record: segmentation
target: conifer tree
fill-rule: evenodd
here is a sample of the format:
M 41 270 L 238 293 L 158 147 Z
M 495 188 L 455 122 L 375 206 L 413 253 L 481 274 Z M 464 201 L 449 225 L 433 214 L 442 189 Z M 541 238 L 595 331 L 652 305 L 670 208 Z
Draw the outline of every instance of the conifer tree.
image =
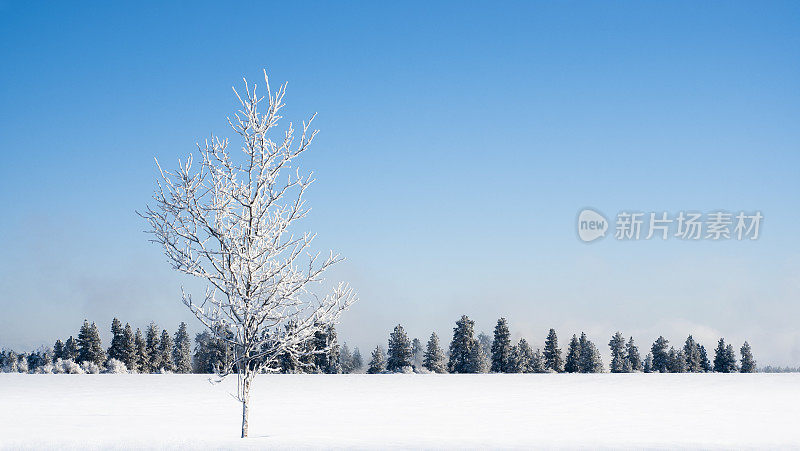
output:
M 740 371 L 739 369 L 734 349 L 732 344 L 727 344 L 725 351 L 725 360 L 728 366 L 726 371 L 731 373 Z
M 424 349 L 421 344 L 421 341 L 417 338 L 412 339 L 412 365 L 417 369 L 423 367 Z
M 479 354 L 473 353 L 472 348 L 479 345 L 478 340 L 474 338 L 474 321 L 470 320 L 466 315 L 462 315 L 462 317 L 456 322 L 456 326 L 453 330 L 453 338 L 450 344 L 450 356 L 448 364 L 448 370 L 452 373 L 469 373 L 475 365 L 471 365 L 471 359 Z
M 686 340 L 683 348 L 683 352 L 686 359 L 686 363 L 685 367 L 687 372 L 701 372 L 703 371 L 701 358 L 700 347 L 693 339 L 692 335 L 689 335 Z
M 626 343 L 624 338 L 619 331 L 610 339 L 609 344 L 612 358 L 610 366 L 610 371 L 613 373 L 621 373 L 630 371 L 631 366 L 626 354 Z
M 741 356 L 741 361 L 740 372 L 745 373 L 756 373 L 756 363 L 752 354 L 751 348 L 748 342 L 746 340 L 740 350 Z
M 192 369 L 191 352 L 191 342 L 187 331 L 187 327 L 185 323 L 181 322 L 178 330 L 175 335 L 173 353 L 174 371 L 178 373 L 190 373 Z
M 669 372 L 668 340 L 661 336 L 654 342 L 651 348 L 652 360 L 652 372 Z
M 483 347 L 478 340 L 476 340 L 470 351 L 468 365 L 467 363 L 466 372 L 474 374 L 481 373 L 486 373 L 489 371 L 491 364 L 488 356 L 485 352 Z
M 603 365 L 599 351 L 591 340 L 589 340 L 585 333 L 582 332 L 579 342 L 580 346 L 580 368 L 582 373 L 599 373 L 603 371 Z
M 353 353 L 352 359 L 352 363 L 353 371 L 357 372 L 361 370 L 363 366 L 363 360 L 360 351 L 358 347 L 355 347 Z
M 341 369 L 342 374 L 349 374 L 353 372 L 352 355 L 350 351 L 349 347 L 346 342 L 342 344 L 340 349 L 339 358 Z
M 581 372 L 581 349 L 579 341 L 576 335 L 574 333 L 568 347 L 568 349 L 564 367 L 564 371 L 570 373 L 576 373 Z
M 142 373 L 150 373 L 150 368 L 149 355 L 147 351 L 146 340 L 143 338 L 141 330 L 137 327 L 134 337 L 137 367 L 138 371 Z
M 109 359 L 113 358 L 124 362 L 125 355 L 124 354 L 124 338 L 123 334 L 124 332 L 121 323 L 117 318 L 113 318 L 111 327 L 112 337 L 111 344 L 108 350 L 108 357 Z
M 301 358 L 301 362 L 311 361 L 311 363 L 305 365 L 310 372 L 329 374 L 337 374 L 341 372 L 341 368 L 339 358 L 339 346 L 336 331 L 333 324 L 329 324 L 316 331 L 313 336 L 311 343 L 313 350 L 311 354 L 307 354 L 306 358 Z
M 687 362 L 686 357 L 683 350 L 675 350 L 674 347 L 670 347 L 668 354 L 668 371 L 672 373 L 685 373 L 687 370 Z
M 531 372 L 536 373 L 542 373 L 546 372 L 544 360 L 542 354 L 538 348 L 537 348 L 532 356 L 531 363 Z
M 145 360 L 147 367 L 142 371 L 148 373 L 155 373 L 162 367 L 159 338 L 159 330 L 157 326 L 154 322 L 151 322 L 146 332 L 146 354 L 147 356 Z
M 700 352 L 700 357 L 701 367 L 703 372 L 712 372 L 713 368 L 709 360 L 707 352 L 704 346 L 701 344 L 699 348 Z
M 432 333 L 430 338 L 427 344 L 423 359 L 423 367 L 432 372 L 437 373 L 447 373 L 447 368 L 444 353 L 440 345 L 438 337 L 435 333 Z
M 372 353 L 371 358 L 367 372 L 369 374 L 378 374 L 384 372 L 386 368 L 386 360 L 383 349 L 378 345 Z
M 65 344 L 64 351 L 64 359 L 70 359 L 77 362 L 78 356 L 78 348 L 77 341 L 71 335 L 67 340 Z
M 638 348 L 635 344 L 632 336 L 631 336 L 626 346 L 626 352 L 629 364 L 630 370 L 636 372 L 643 371 L 643 365 Z
M 544 347 L 543 355 L 546 369 L 555 372 L 563 372 L 563 363 L 561 355 L 561 351 L 558 346 L 557 336 L 555 330 L 551 328 L 546 339 Z
M 488 359 L 491 356 L 492 338 L 484 332 L 480 332 L 477 336 L 477 340 L 479 344 L 482 348 L 484 354 Z
M 123 330 L 123 359 L 121 359 L 126 366 L 131 371 L 136 372 L 140 371 L 138 356 L 134 335 L 131 327 L 127 322 Z
M 533 351 L 527 341 L 523 337 L 514 348 L 511 372 L 522 373 L 534 373 L 534 363 L 533 361 L 534 357 Z
M 726 373 L 729 372 L 729 364 L 727 360 L 726 346 L 724 340 L 724 338 L 720 338 L 718 344 L 717 348 L 715 350 L 714 365 L 713 370 L 716 372 Z
M 396 372 L 401 371 L 404 367 L 411 366 L 412 350 L 410 341 L 402 326 L 398 324 L 390 335 L 388 345 L 388 357 L 386 370 L 390 372 Z
M 159 360 L 161 364 L 159 370 L 174 371 L 172 347 L 172 340 L 170 335 L 166 329 L 162 330 L 158 348 L 159 352 Z
M 648 353 L 645 358 L 643 365 L 643 369 L 644 373 L 652 373 L 653 371 L 653 361 L 652 354 Z
M 491 372 L 500 373 L 508 373 L 513 372 L 513 367 L 511 357 L 511 348 L 510 333 L 506 319 L 501 317 L 497 322 L 494 332 L 494 338 L 490 349 L 491 353 Z
M 61 340 L 59 338 L 55 343 L 53 349 L 53 358 L 57 360 L 58 359 L 65 359 L 64 346 Z M 2 365 L 0 362 L 0 366 Z
M 86 319 L 80 330 L 77 341 L 78 347 L 78 363 L 88 362 L 92 362 L 101 367 L 105 361 L 105 352 L 104 352 L 97 327 L 95 323 L 89 324 Z

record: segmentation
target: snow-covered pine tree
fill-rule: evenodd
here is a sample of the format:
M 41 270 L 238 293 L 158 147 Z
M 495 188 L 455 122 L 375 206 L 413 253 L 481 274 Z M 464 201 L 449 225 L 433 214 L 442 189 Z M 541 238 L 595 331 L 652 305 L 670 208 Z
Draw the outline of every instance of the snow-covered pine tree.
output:
M 150 368 L 149 356 L 147 349 L 146 341 L 143 337 L 141 330 L 137 327 L 134 337 L 134 341 L 135 345 L 136 353 L 137 370 L 141 373 L 150 373 Z
M 158 370 L 174 371 L 172 348 L 173 345 L 171 337 L 168 331 L 166 329 L 162 330 L 159 342 L 158 351 L 160 366 Z
M 531 363 L 531 372 L 536 373 L 545 373 L 546 371 L 544 360 L 541 351 L 537 348 L 532 356 Z
M 105 355 L 97 327 L 95 323 L 89 324 L 86 319 L 80 330 L 77 341 L 78 347 L 78 358 L 77 362 L 81 363 L 86 362 L 92 362 L 99 366 L 103 365 L 105 361 Z
M 112 337 L 110 346 L 108 349 L 107 354 L 109 359 L 116 359 L 120 361 L 124 361 L 124 337 L 123 335 L 124 331 L 121 323 L 117 318 L 113 318 L 111 328 Z
M 353 372 L 352 354 L 351 353 L 349 347 L 345 341 L 340 348 L 339 357 L 341 372 L 344 374 L 349 374 Z
M 411 367 L 412 352 L 411 343 L 402 326 L 398 324 L 390 335 L 388 343 L 388 358 L 386 366 L 386 370 L 390 372 L 395 372 L 402 371 L 404 367 Z
M 414 338 L 411 345 L 412 351 L 412 364 L 416 370 L 417 369 L 422 368 L 423 361 L 424 355 L 424 349 L 421 342 L 418 338 Z
M 682 349 L 678 350 L 671 346 L 668 355 L 669 362 L 668 365 L 668 371 L 672 373 L 685 373 L 687 370 L 687 362 L 685 354 Z
M 159 349 L 160 344 L 159 339 L 160 331 L 157 325 L 152 321 L 148 326 L 145 336 L 146 336 L 146 368 L 141 372 L 148 373 L 155 373 L 162 367 L 161 356 Z
M 581 347 L 577 335 L 573 334 L 569 344 L 564 367 L 564 371 L 570 373 L 576 373 L 581 372 Z
M 311 286 L 322 284 L 325 271 L 343 259 L 332 252 L 322 259 L 312 248 L 315 234 L 297 232 L 298 223 L 310 212 L 304 196 L 314 178 L 299 171 L 299 160 L 317 134 L 311 127 L 314 116 L 303 124 L 299 138 L 291 125 L 284 131 L 278 131 L 286 85 L 272 93 L 265 71 L 266 96 L 259 93 L 245 81 L 244 93 L 235 92 L 241 108 L 227 121 L 242 144 L 229 147 L 229 141 L 214 136 L 198 148 L 201 158 L 194 164 L 191 154 L 174 173 L 160 169 L 161 179 L 154 195 L 155 207 L 149 207 L 142 216 L 148 221 L 154 241 L 162 246 L 174 269 L 203 280 L 208 284 L 204 300 L 197 302 L 185 293 L 182 299 L 195 316 L 213 333 L 231 331 L 230 335 L 220 336 L 232 346 L 233 358 L 220 375 L 237 374 L 237 397 L 242 404 L 242 438 L 248 435 L 250 390 L 257 373 L 276 368 L 286 349 L 297 350 L 317 332 L 336 322 L 341 312 L 348 308 L 356 299 L 350 287 L 340 282 L 328 296 L 317 296 Z M 283 327 L 291 321 L 296 325 L 289 332 Z
M 134 334 L 130 325 L 127 322 L 123 330 L 123 358 L 120 360 L 125 364 L 127 369 L 134 372 L 139 372 L 140 370 L 138 356 Z
M 683 353 L 686 359 L 686 363 L 685 367 L 687 372 L 701 372 L 703 371 L 701 359 L 700 348 L 691 335 L 689 335 L 686 340 L 683 349 Z
M 502 316 L 497 322 L 494 332 L 494 336 L 490 350 L 491 352 L 491 372 L 500 373 L 507 373 L 514 372 L 514 366 L 512 360 L 512 347 L 510 337 L 510 333 L 506 319 Z
M 626 342 L 622 334 L 619 331 L 614 334 L 609 342 L 609 349 L 610 347 L 612 357 L 610 365 L 610 371 L 614 373 L 630 372 L 631 367 L 629 360 L 627 357 L 626 346 Z
M 64 346 L 61 340 L 57 339 L 54 345 L 53 350 L 53 358 L 57 360 L 58 359 L 66 359 L 64 351 Z
M 64 350 L 64 360 L 70 360 L 77 361 L 78 357 L 78 347 L 77 340 L 71 336 L 70 336 L 65 343 Z
M 378 345 L 372 353 L 371 358 L 367 372 L 369 374 L 378 374 L 384 372 L 386 369 L 386 360 L 383 349 Z
M 599 373 L 603 372 L 603 365 L 599 351 L 593 342 L 589 339 L 583 331 L 579 339 L 580 349 L 580 368 L 582 373 Z
M 626 346 L 626 354 L 628 359 L 630 370 L 634 372 L 638 372 L 643 370 L 643 365 L 639 351 L 637 346 L 635 345 L 633 337 L 631 336 Z
M 448 370 L 452 373 L 469 373 L 471 368 L 470 366 L 472 350 L 473 346 L 479 345 L 478 340 L 474 338 L 474 321 L 470 320 L 467 315 L 463 315 L 457 322 L 453 330 L 453 338 L 450 344 L 450 355 L 448 363 Z
M 337 374 L 341 372 L 341 368 L 339 358 L 339 346 L 336 331 L 332 323 L 320 328 L 314 333 L 314 337 L 311 341 L 313 348 L 313 372 L 317 372 L 325 374 Z
M 728 365 L 727 372 L 733 373 L 734 372 L 739 372 L 739 368 L 734 348 L 732 344 L 727 344 L 725 351 L 726 358 L 725 359 Z
M 527 341 L 523 338 L 521 338 L 516 346 L 514 346 L 514 358 L 511 363 L 512 365 L 510 372 L 523 373 L 531 373 L 535 372 L 533 358 L 534 360 L 534 353 Z
M 432 333 L 430 338 L 427 343 L 426 349 L 423 358 L 423 367 L 432 372 L 437 373 L 447 373 L 447 367 L 444 352 L 440 345 L 438 337 L 435 333 Z
M 653 344 L 651 348 L 652 360 L 652 372 L 659 372 L 663 373 L 669 371 L 669 352 L 668 345 L 669 341 L 662 336 L 660 336 Z
M 478 334 L 476 338 L 479 344 L 482 348 L 484 355 L 490 358 L 491 354 L 491 348 L 493 340 L 489 335 L 482 331 Z
M 701 367 L 703 372 L 709 372 L 713 371 L 713 368 L 708 357 L 707 351 L 703 345 L 700 345 L 699 349 L 700 353 L 700 357 Z
M 191 343 L 187 330 L 187 325 L 183 322 L 181 322 L 174 338 L 173 355 L 174 371 L 178 373 L 190 373 L 192 370 Z
M 750 345 L 746 340 L 740 350 L 741 356 L 741 361 L 740 372 L 745 373 L 755 373 L 757 369 Z
M 474 343 L 470 350 L 469 359 L 468 363 L 466 367 L 466 372 L 474 374 L 481 373 L 487 373 L 489 370 L 491 365 L 488 354 L 484 352 L 484 348 L 476 338 Z
M 727 360 L 726 346 L 725 343 L 724 338 L 719 338 L 718 345 L 715 351 L 714 363 L 713 370 L 716 372 L 725 373 L 729 372 L 729 364 Z
M 552 327 L 549 331 L 544 347 L 543 355 L 546 369 L 555 372 L 563 372 L 563 361 L 561 355 L 561 351 L 558 346 L 558 341 L 556 331 Z
M 653 361 L 652 354 L 648 353 L 645 358 L 643 365 L 643 372 L 646 373 L 652 373 L 653 371 Z
M 353 371 L 355 372 L 359 372 L 363 367 L 363 360 L 362 356 L 358 347 L 355 347 L 353 353 L 352 359 L 352 363 Z

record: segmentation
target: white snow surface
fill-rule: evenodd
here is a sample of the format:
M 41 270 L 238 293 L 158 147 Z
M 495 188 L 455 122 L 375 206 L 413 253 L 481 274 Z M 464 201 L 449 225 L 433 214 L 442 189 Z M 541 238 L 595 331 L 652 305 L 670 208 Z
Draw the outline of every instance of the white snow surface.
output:
M 209 383 L 209 375 L 65 375 L 0 374 L 0 448 L 24 449 L 151 448 L 165 449 L 296 448 L 701 448 L 800 448 L 800 374 L 555 374 L 413 375 L 260 375 L 253 386 L 249 439 L 240 439 L 241 404 L 234 399 L 236 378 L 230 377 L 218 384 Z

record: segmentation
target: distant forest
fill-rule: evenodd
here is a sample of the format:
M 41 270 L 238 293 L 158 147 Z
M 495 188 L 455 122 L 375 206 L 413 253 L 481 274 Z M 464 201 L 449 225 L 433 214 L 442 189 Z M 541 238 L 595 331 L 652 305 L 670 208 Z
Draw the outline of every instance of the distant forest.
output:
M 533 349 L 524 338 L 512 344 L 508 323 L 504 317 L 498 320 L 492 337 L 484 333 L 475 335 L 474 322 L 464 315 L 455 324 L 449 347 L 443 350 L 438 336 L 433 332 L 425 345 L 417 338 L 410 339 L 399 323 L 389 335 L 387 347 L 377 346 L 366 363 L 358 347 L 351 350 L 347 343 L 340 344 L 334 327 L 330 326 L 317 333 L 297 350 L 284 352 L 270 371 L 278 373 L 309 373 L 328 374 L 353 373 L 599 373 L 608 371 L 614 373 L 644 372 L 648 373 L 759 372 L 749 342 L 742 343 L 737 356 L 733 345 L 720 338 L 711 358 L 705 347 L 689 335 L 681 347 L 673 347 L 664 336 L 657 338 L 643 358 L 633 337 L 626 338 L 619 331 L 610 338 L 611 361 L 605 366 L 596 345 L 583 333 L 571 335 L 565 350 L 560 347 L 556 331 L 550 328 L 542 349 Z M 5 349 L 0 354 L 0 368 L 5 372 L 50 374 L 115 373 L 216 373 L 228 368 L 233 357 L 232 330 L 222 330 L 212 333 L 207 330 L 196 334 L 192 343 L 185 323 L 181 323 L 174 334 L 151 323 L 144 332 L 114 318 L 111 325 L 112 340 L 108 349 L 103 346 L 97 325 L 85 320 L 76 337 L 57 340 L 52 347 L 26 353 Z M 798 368 L 765 366 L 761 372 L 796 372 Z

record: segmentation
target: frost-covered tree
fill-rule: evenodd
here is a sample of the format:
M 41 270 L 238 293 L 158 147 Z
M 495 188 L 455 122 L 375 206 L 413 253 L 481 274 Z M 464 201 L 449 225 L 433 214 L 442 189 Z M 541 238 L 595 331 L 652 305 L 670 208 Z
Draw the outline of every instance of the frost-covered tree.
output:
M 192 369 L 191 342 L 187 331 L 187 327 L 185 323 L 181 322 L 175 335 L 174 342 L 173 353 L 174 371 L 178 373 L 190 373 Z
M 638 372 L 643 370 L 643 365 L 639 351 L 637 346 L 635 344 L 632 335 L 626 345 L 626 353 L 629 365 L 631 371 Z
M 108 349 L 107 354 L 109 359 L 115 359 L 119 361 L 123 361 L 124 355 L 124 330 L 121 323 L 117 318 L 113 318 L 111 328 L 112 337 L 110 346 Z
M 651 348 L 652 360 L 652 372 L 659 372 L 663 373 L 669 371 L 669 356 L 668 343 L 670 342 L 661 335 L 653 344 Z
M 746 340 L 740 350 L 741 356 L 741 361 L 740 372 L 745 373 L 756 373 L 756 363 L 753 356 L 751 348 L 748 342 Z
M 603 372 L 603 365 L 599 351 L 594 343 L 582 332 L 579 342 L 581 351 L 580 352 L 580 368 L 582 373 L 598 373 Z
M 146 341 L 143 337 L 141 330 L 137 328 L 135 333 L 134 338 L 136 357 L 136 363 L 137 371 L 144 373 L 148 373 L 150 367 Z
M 525 373 L 531 373 L 535 372 L 533 358 L 534 360 L 534 353 L 527 341 L 523 338 L 521 338 L 516 346 L 513 347 L 510 371 L 506 372 Z
M 172 350 L 173 345 L 171 337 L 168 331 L 165 328 L 161 333 L 158 349 L 159 359 L 160 365 L 159 370 L 174 371 Z
M 625 339 L 619 331 L 614 334 L 609 342 L 609 349 L 610 347 L 612 357 L 610 365 L 610 371 L 613 373 L 629 372 L 631 368 L 630 362 L 627 357 L 626 346 Z
M 570 373 L 576 373 L 581 372 L 581 347 L 577 335 L 573 334 L 569 344 L 565 361 L 564 371 Z
M 356 372 L 360 371 L 363 367 L 363 360 L 362 356 L 358 347 L 355 347 L 353 353 L 352 359 L 352 363 L 353 371 Z
M 444 353 L 440 345 L 438 337 L 435 333 L 432 333 L 430 338 L 427 343 L 426 349 L 423 358 L 423 367 L 432 372 L 437 373 L 447 373 L 447 366 Z
M 502 373 L 507 373 L 514 372 L 514 365 L 512 359 L 512 347 L 510 337 L 510 333 L 507 322 L 505 318 L 500 318 L 497 322 L 494 332 L 494 336 L 491 348 L 491 372 Z
M 229 149 L 228 140 L 214 137 L 199 146 L 199 165 L 195 165 L 191 154 L 174 173 L 159 168 L 162 177 L 154 196 L 155 204 L 142 215 L 150 224 L 155 242 L 161 244 L 174 269 L 208 282 L 209 286 L 201 303 L 184 293 L 183 300 L 195 316 L 214 334 L 222 324 L 230 328 L 232 336 L 218 337 L 229 341 L 234 352 L 232 364 L 222 370 L 221 376 L 236 373 L 239 398 L 242 404 L 242 438 L 248 435 L 250 388 L 257 373 L 264 371 L 279 371 L 279 358 L 286 352 L 304 352 L 300 345 L 338 320 L 339 314 L 356 300 L 350 287 L 340 282 L 327 297 L 314 296 L 312 285 L 323 283 L 323 273 L 342 259 L 332 252 L 322 260 L 311 251 L 314 233 L 295 234 L 297 225 L 310 211 L 303 197 L 313 181 L 312 176 L 299 173 L 298 159 L 309 147 L 317 132 L 310 127 L 314 117 L 304 123 L 298 140 L 291 124 L 282 134 L 275 135 L 284 105 L 285 83 L 272 93 L 265 71 L 266 96 L 261 96 L 245 82 L 244 96 L 236 92 L 241 108 L 228 122 L 234 133 L 241 139 L 240 152 Z M 290 330 L 283 327 L 290 322 L 295 325 Z
M 699 349 L 700 351 L 700 357 L 701 367 L 703 372 L 709 372 L 713 371 L 713 368 L 708 357 L 707 351 L 703 345 L 700 345 Z
M 410 341 L 402 326 L 398 324 L 390 335 L 388 343 L 388 357 L 386 370 L 390 372 L 396 372 L 401 371 L 404 367 L 411 366 L 412 350 Z
M 653 371 L 653 361 L 652 354 L 648 353 L 645 358 L 643 365 L 643 372 L 646 373 L 652 373 Z
M 78 357 L 78 347 L 77 340 L 70 336 L 65 343 L 64 350 L 64 360 L 71 360 L 76 361 Z
M 537 348 L 534 352 L 532 356 L 531 363 L 531 369 L 533 373 L 545 373 L 546 371 L 544 360 L 543 356 L 540 350 Z
M 138 356 L 134 334 L 130 325 L 127 322 L 123 330 L 123 353 L 121 361 L 125 364 L 127 370 L 135 372 L 139 371 L 139 365 Z
M 92 362 L 99 366 L 104 364 L 105 360 L 105 351 L 103 350 L 99 332 L 95 323 L 89 324 L 86 319 L 80 330 L 77 341 L 78 351 L 78 357 L 77 362 L 81 363 L 86 362 Z
M 204 331 L 195 335 L 195 352 L 193 360 L 193 368 L 196 373 L 216 373 L 222 368 L 230 364 L 232 351 L 228 342 L 224 341 L 208 331 Z M 287 372 L 300 372 L 298 371 L 284 371 Z
M 291 348 L 295 353 L 306 354 L 313 363 L 304 370 L 311 372 L 327 374 L 337 374 L 341 372 L 339 356 L 339 348 L 337 336 L 335 328 L 333 324 L 329 324 L 315 332 L 310 342 L 311 348 L 297 347 Z M 309 361 L 301 356 L 301 361 Z
M 369 374 L 378 374 L 384 372 L 386 369 L 386 358 L 383 349 L 378 345 L 372 353 L 371 358 L 367 372 Z
M 416 369 L 422 368 L 423 361 L 424 355 L 424 349 L 421 342 L 418 338 L 414 338 L 411 345 L 412 351 L 412 364 Z
M 474 374 L 481 373 L 487 373 L 489 370 L 491 365 L 488 354 L 484 352 L 484 347 L 479 344 L 481 343 L 477 340 L 470 350 L 469 359 L 467 363 L 465 372 Z
M 56 359 L 65 359 L 64 346 L 63 342 L 59 339 L 57 339 L 54 345 L 53 350 L 53 358 Z
M 701 372 L 703 371 L 699 344 L 693 339 L 692 335 L 689 335 L 686 340 L 683 349 L 683 353 L 686 359 L 686 363 L 685 367 L 687 372 Z
M 148 326 L 145 336 L 146 338 L 146 352 L 145 365 L 142 371 L 144 373 L 156 373 L 162 366 L 161 358 L 162 356 L 159 349 L 160 345 L 159 341 L 160 331 L 157 325 L 152 321 Z
M 493 339 L 489 335 L 484 332 L 480 332 L 476 337 L 477 341 L 482 348 L 484 354 L 488 359 L 491 355 L 491 350 Z
M 735 353 L 731 344 L 726 346 L 724 338 L 720 338 L 717 348 L 715 349 L 715 353 L 713 370 L 716 372 L 727 373 L 736 372 L 738 371 Z
M 563 361 L 561 355 L 561 350 L 558 346 L 558 339 L 555 330 L 551 328 L 545 342 L 543 354 L 546 369 L 555 372 L 563 372 Z
M 474 336 L 474 321 L 470 320 L 465 314 L 457 321 L 453 331 L 453 338 L 450 344 L 450 355 L 448 363 L 448 370 L 452 373 L 471 373 L 475 366 L 471 359 L 479 355 L 478 353 L 472 353 L 472 347 L 480 345 L 478 341 Z
M 352 354 L 346 342 L 342 344 L 339 353 L 339 358 L 341 369 L 342 374 L 348 374 L 354 372 Z
M 672 373 L 685 373 L 687 370 L 687 363 L 685 354 L 683 350 L 675 350 L 674 347 L 670 347 L 668 354 L 668 371 Z

